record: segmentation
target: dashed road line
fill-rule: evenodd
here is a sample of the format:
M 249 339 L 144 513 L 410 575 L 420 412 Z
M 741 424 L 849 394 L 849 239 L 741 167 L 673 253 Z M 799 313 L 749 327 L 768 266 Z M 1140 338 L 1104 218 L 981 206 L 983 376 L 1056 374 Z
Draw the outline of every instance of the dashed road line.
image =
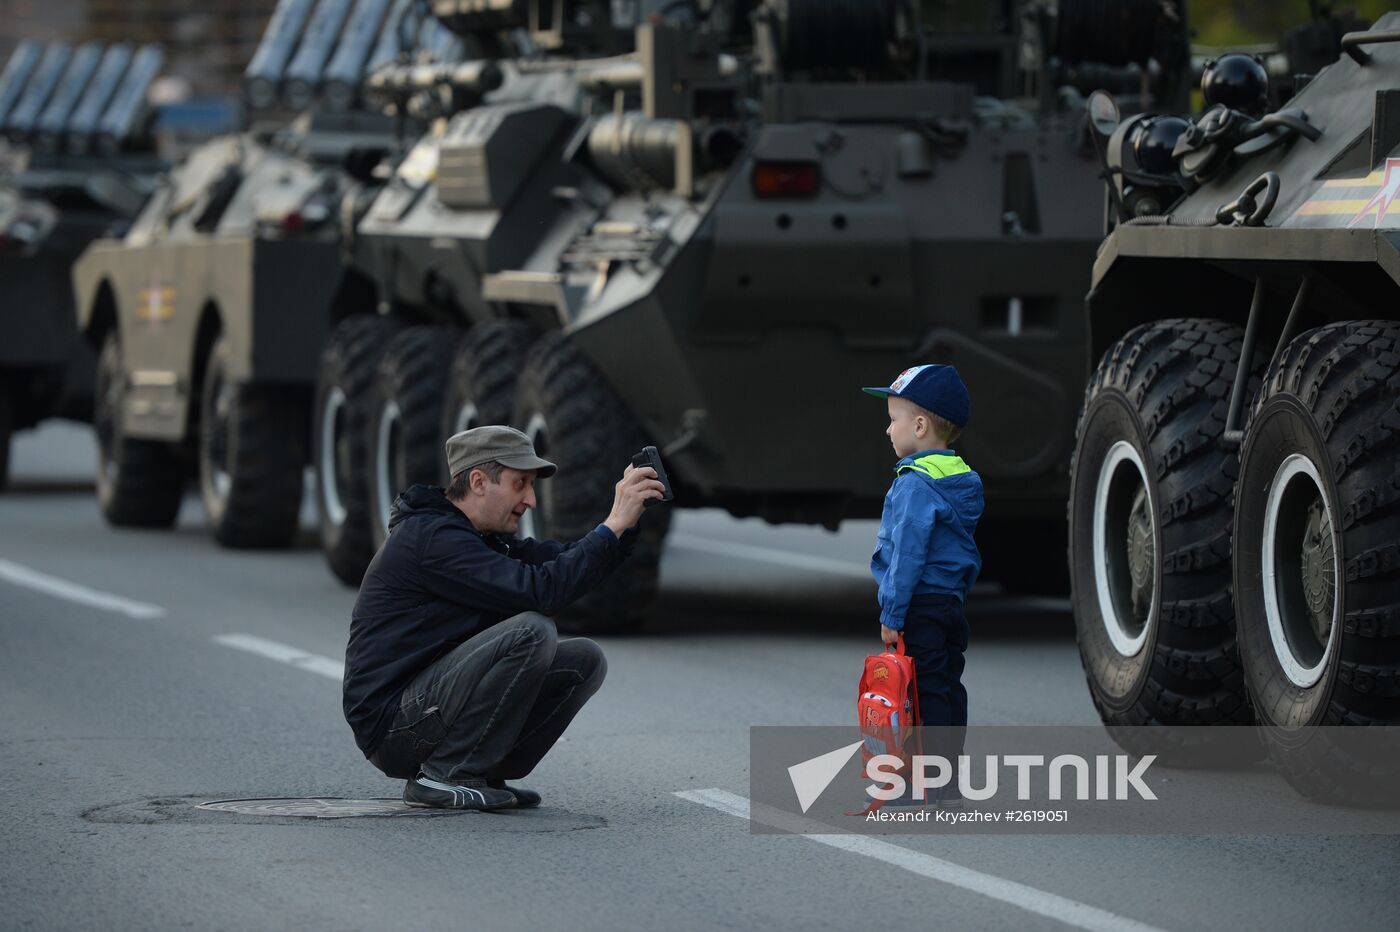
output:
M 868 836 L 840 834 L 801 834 L 806 820 L 767 806 L 751 805 L 747 798 L 716 788 L 674 792 L 676 796 L 743 819 L 753 819 L 773 828 L 798 833 L 793 837 L 800 837 L 841 850 L 862 855 L 926 878 L 945 883 L 1068 925 L 1093 932 L 1162 932 L 1160 928 L 1033 887 L 962 866 L 955 863 Z
M 150 619 L 165 616 L 166 610 L 159 606 L 129 599 L 43 573 L 12 561 L 0 559 L 0 579 L 74 603 L 126 615 L 131 618 Z
M 306 652 L 284 644 L 251 635 L 234 633 L 215 636 L 213 640 L 220 644 L 277 661 L 336 680 L 342 680 L 344 675 L 344 663 L 331 658 Z

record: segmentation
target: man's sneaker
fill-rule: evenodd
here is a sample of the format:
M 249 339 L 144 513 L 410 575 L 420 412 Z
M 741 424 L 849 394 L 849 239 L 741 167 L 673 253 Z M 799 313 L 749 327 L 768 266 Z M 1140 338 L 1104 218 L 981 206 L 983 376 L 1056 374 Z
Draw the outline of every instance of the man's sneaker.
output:
M 496 810 L 516 807 L 517 797 L 508 790 L 491 787 L 483 780 L 474 780 L 453 784 L 436 781 L 419 774 L 416 778 L 406 782 L 402 797 L 407 805 L 417 807 L 476 810 Z
M 516 808 L 532 808 L 540 805 L 543 797 L 537 792 L 525 788 L 508 786 L 503 780 L 491 780 L 486 782 L 491 789 L 503 789 L 514 795 L 516 802 Z

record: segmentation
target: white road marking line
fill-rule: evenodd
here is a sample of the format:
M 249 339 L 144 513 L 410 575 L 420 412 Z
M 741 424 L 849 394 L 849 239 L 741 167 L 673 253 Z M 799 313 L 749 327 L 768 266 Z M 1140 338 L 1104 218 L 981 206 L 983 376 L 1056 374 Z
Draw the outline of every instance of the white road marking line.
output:
M 858 578 L 875 584 L 868 566 L 831 558 L 797 553 L 770 547 L 709 538 L 685 533 L 672 533 L 667 540 L 668 546 L 721 556 L 765 562 L 824 573 Z
M 802 834 L 797 836 L 841 850 L 863 855 L 921 876 L 958 887 L 1074 927 L 1095 932 L 1163 932 L 1159 928 L 1020 883 L 961 866 L 955 863 L 867 836 L 838 834 Z M 675 796 L 748 820 L 751 813 L 750 800 L 717 788 L 674 792 Z M 772 827 L 791 831 L 800 829 L 805 820 L 766 806 L 759 806 L 753 818 Z
M 344 663 L 331 658 L 313 654 L 277 642 L 246 634 L 226 634 L 213 637 L 215 641 L 221 644 L 291 665 L 295 667 L 341 681 L 344 675 Z
M 96 590 L 86 586 L 42 573 L 17 563 L 0 559 L 0 579 L 75 603 L 123 614 L 133 618 L 146 619 L 163 617 L 167 612 L 164 608 Z

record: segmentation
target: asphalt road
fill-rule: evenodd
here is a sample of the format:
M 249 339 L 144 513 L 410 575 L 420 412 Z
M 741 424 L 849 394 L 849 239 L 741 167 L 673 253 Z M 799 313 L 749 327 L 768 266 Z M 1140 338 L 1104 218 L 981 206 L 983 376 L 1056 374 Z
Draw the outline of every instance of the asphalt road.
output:
M 873 586 L 860 575 L 874 525 L 854 522 L 835 535 L 683 511 L 663 564 L 663 596 L 655 624 L 642 636 L 600 639 L 609 657 L 609 680 L 529 782 L 546 796 L 546 807 L 532 812 L 384 819 L 257 819 L 197 811 L 193 803 L 225 797 L 396 797 L 402 784 L 383 778 L 360 757 L 341 715 L 338 675 L 354 593 L 334 581 L 312 544 L 280 554 L 222 551 L 204 534 L 197 500 L 189 498 L 174 532 L 116 531 L 103 525 L 91 491 L 92 443 L 83 430 L 58 425 L 16 440 L 13 490 L 0 497 L 0 906 L 2 929 L 884 928 L 1392 929 L 1400 927 L 1400 844 L 1389 836 L 905 836 L 856 845 L 806 837 L 751 834 L 741 813 L 748 787 L 748 725 L 846 723 L 861 658 L 874 648 Z M 1066 610 L 1059 602 L 1003 599 L 987 588 L 969 602 L 974 634 L 966 675 L 973 724 L 1094 724 Z M 1242 798 L 1289 791 L 1273 773 L 1226 775 Z

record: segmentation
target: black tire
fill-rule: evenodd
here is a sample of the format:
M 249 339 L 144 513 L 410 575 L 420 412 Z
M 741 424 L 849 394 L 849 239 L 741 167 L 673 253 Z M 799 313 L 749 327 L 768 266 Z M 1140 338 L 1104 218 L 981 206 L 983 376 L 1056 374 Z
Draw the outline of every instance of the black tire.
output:
M 648 442 L 636 417 L 567 336 L 556 331 L 541 337 L 530 351 L 520 375 L 514 422 L 534 438 L 538 454 L 558 464 L 558 473 L 537 485 L 538 508 L 529 514 L 521 534 L 546 539 L 573 541 L 593 530 L 611 505 L 615 485 L 633 456 Z M 601 584 L 554 619 L 566 633 L 620 633 L 638 629 L 650 614 L 657 594 L 659 559 L 671 516 L 671 505 L 658 505 L 646 510 L 631 555 Z
M 122 362 L 121 348 L 117 331 L 108 332 L 99 356 L 96 377 L 94 425 L 97 436 L 99 458 L 96 484 L 99 506 L 106 520 L 114 526 L 168 528 L 175 524 L 182 501 L 185 482 L 184 463 L 175 444 L 132 438 L 123 429 L 122 416 L 127 381 Z
M 440 435 L 444 397 L 454 348 L 453 332 L 440 327 L 416 326 L 404 330 L 393 339 L 378 366 L 370 404 L 367 444 L 369 455 L 369 486 L 373 548 L 381 546 L 388 534 L 388 519 L 396 496 L 411 485 L 437 483 L 444 470 L 445 452 Z
M 1164 741 L 1188 762 L 1191 751 L 1217 745 L 1228 732 L 1201 728 L 1151 734 L 1131 726 L 1246 724 L 1251 721 L 1237 652 L 1231 597 L 1231 502 L 1238 457 L 1220 444 L 1242 341 L 1240 328 L 1219 321 L 1178 319 L 1153 322 L 1131 330 L 1104 355 L 1088 386 L 1079 424 L 1071 478 L 1070 519 L 1070 577 L 1078 646 L 1095 708 L 1124 749 L 1145 754 L 1147 742 Z
M 440 432 L 443 443 L 455 433 L 478 426 L 510 423 L 514 413 L 517 379 L 527 352 L 536 335 L 534 330 L 522 320 L 498 319 L 475 326 L 459 341 L 448 378 Z M 445 485 L 449 478 L 444 457 L 441 472 Z
M 1383 320 L 1333 324 L 1304 333 L 1291 342 L 1270 372 L 1252 413 L 1243 449 L 1234 534 L 1238 544 L 1234 572 L 1240 648 L 1248 690 L 1271 751 L 1288 781 L 1306 796 L 1347 803 L 1391 802 L 1400 764 L 1395 738 L 1376 729 L 1314 728 L 1324 726 L 1400 724 L 1400 438 L 1400 324 Z
M 244 548 L 284 547 L 292 542 L 297 534 L 307 445 L 307 429 L 304 397 L 284 389 L 236 384 L 227 378 L 229 343 L 220 337 L 210 354 L 200 399 L 198 457 L 200 488 L 207 519 L 216 540 L 224 546 Z
M 335 330 L 320 360 L 312 436 L 321 544 L 332 572 L 347 585 L 358 586 L 374 552 L 369 495 L 367 439 L 376 366 L 400 324 L 392 318 L 357 316 L 345 319 Z

